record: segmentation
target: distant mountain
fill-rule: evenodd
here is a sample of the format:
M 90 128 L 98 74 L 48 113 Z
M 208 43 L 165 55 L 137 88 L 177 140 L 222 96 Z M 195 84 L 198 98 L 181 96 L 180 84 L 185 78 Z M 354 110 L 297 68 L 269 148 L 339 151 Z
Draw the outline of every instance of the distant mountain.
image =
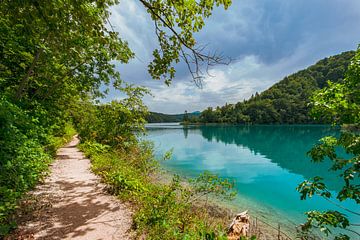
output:
M 180 114 L 167 114 L 154 112 L 150 112 L 148 116 L 146 118 L 147 122 L 149 123 L 176 122 L 181 122 L 184 120 L 185 114 L 186 113 Z M 191 119 L 191 118 L 200 116 L 201 112 L 199 111 L 194 111 L 196 112 L 188 113 L 187 114 L 188 118 Z
M 338 82 L 343 80 L 347 68 L 355 52 L 349 51 L 341 54 L 323 59 L 306 69 L 286 77 L 282 80 L 260 94 L 256 93 L 248 100 L 215 108 L 209 108 L 203 111 L 197 120 L 198 122 L 211 123 L 270 124 L 291 124 L 314 123 L 314 121 L 309 115 L 310 107 L 310 98 L 315 91 L 327 86 L 327 81 Z

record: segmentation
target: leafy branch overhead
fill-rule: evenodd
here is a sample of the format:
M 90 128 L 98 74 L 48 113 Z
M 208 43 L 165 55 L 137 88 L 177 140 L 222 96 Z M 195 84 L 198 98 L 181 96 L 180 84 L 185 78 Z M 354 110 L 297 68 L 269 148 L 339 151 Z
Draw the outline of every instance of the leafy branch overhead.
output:
M 360 136 L 359 132 L 360 124 L 360 49 L 359 47 L 348 68 L 345 79 L 341 82 L 333 83 L 329 81 L 327 87 L 317 92 L 313 97 L 313 104 L 312 113 L 314 117 L 319 119 L 324 118 L 331 119 L 333 124 L 342 125 L 342 131 L 339 137 L 329 136 L 322 138 L 308 153 L 314 163 L 320 163 L 330 159 L 332 165 L 329 171 L 335 171 L 343 181 L 343 185 L 335 197 L 339 202 L 350 201 L 360 204 L 360 187 L 359 183 L 360 173 Z M 321 196 L 341 209 L 341 211 L 334 211 L 330 210 L 322 212 L 318 211 L 313 211 L 307 212 L 307 222 L 302 225 L 302 229 L 307 231 L 312 228 L 318 228 L 327 235 L 331 233 L 333 228 L 340 228 L 355 235 L 356 237 L 360 237 L 360 233 L 351 229 L 351 226 L 359 226 L 359 223 L 350 222 L 351 216 L 360 216 L 359 209 L 349 209 L 337 203 L 332 200 L 332 195 L 327 189 L 326 185 L 321 177 L 316 177 L 313 179 L 307 180 L 301 183 L 297 189 L 301 194 L 301 199 L 305 199 L 314 195 Z M 344 233 L 340 233 L 335 239 L 350 239 L 348 235 Z M 342 148 L 343 152 L 338 151 Z
M 208 67 L 219 64 L 229 64 L 231 59 L 225 57 L 220 54 L 216 53 L 205 52 L 206 47 L 197 44 L 193 34 L 201 30 L 205 24 L 204 19 L 210 17 L 214 6 L 223 6 L 226 10 L 231 4 L 231 0 L 202 0 L 198 1 L 194 0 L 181 1 L 145 0 L 140 0 L 150 14 L 155 26 L 155 32 L 157 36 L 160 47 L 152 52 L 154 59 L 149 65 L 149 72 L 153 78 L 158 80 L 163 79 L 168 86 L 175 76 L 175 72 L 174 64 L 179 63 L 181 58 L 185 62 L 192 77 L 195 84 L 200 87 L 205 74 L 203 73 L 208 72 Z
M 97 97 L 103 94 L 99 89 L 101 85 L 113 82 L 119 86 L 120 74 L 115 70 L 115 66 L 112 61 L 116 60 L 122 63 L 126 63 L 134 56 L 126 42 L 119 38 L 119 34 L 107 28 L 106 23 L 110 14 L 108 7 L 114 2 L 110 1 L 99 1 L 95 4 L 91 1 L 79 1 L 75 4 L 71 0 L 57 1 L 46 1 L 46 4 L 37 0 L 32 1 L 2 1 L 0 8 L 1 16 L 1 55 L 0 88 L 6 94 L 12 95 L 19 101 L 25 98 L 35 101 L 46 101 L 50 104 L 55 99 L 64 100 L 80 94 L 91 94 Z

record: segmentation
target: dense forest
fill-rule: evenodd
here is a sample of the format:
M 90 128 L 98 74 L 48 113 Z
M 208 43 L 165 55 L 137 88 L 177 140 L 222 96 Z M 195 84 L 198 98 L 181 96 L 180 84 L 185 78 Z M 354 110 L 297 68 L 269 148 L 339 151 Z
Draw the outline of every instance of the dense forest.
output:
M 4 0 L 0 6 L 0 240 L 16 228 L 21 202 L 28 192 L 47 176 L 50 165 L 54 159 L 57 149 L 67 142 L 77 133 L 81 141 L 82 150 L 93 160 L 94 171 L 102 169 L 97 172 L 107 184 L 111 185 L 115 194 L 122 193 L 124 198 L 137 205 L 133 223 L 139 234 L 145 231 L 149 240 L 161 235 L 164 239 L 187 238 L 198 239 L 201 234 L 214 233 L 215 227 L 196 215 L 192 209 L 191 201 L 177 199 L 181 187 L 176 177 L 170 185 L 154 183 L 149 179 L 156 167 L 151 144 L 142 141 L 137 137 L 144 133 L 145 116 L 148 111 L 141 98 L 150 92 L 147 89 L 123 82 L 114 64 L 125 64 L 135 56 L 124 39 L 120 38 L 121 34 L 115 31 L 109 19 L 111 14 L 110 7 L 120 2 L 109 0 L 96 1 L 78 0 L 18 1 Z M 151 77 L 169 84 L 175 75 L 174 65 L 179 62 L 181 57 L 188 58 L 190 52 L 192 57 L 211 63 L 211 56 L 206 56 L 198 50 L 193 34 L 204 26 L 204 19 L 210 16 L 215 5 L 226 8 L 231 5 L 231 1 L 187 1 L 186 3 L 140 0 L 139 4 L 148 12 L 155 26 L 159 45 L 158 49 L 153 49 L 153 60 L 149 63 L 148 70 Z M 105 97 L 110 87 L 120 95 L 127 95 L 121 100 L 100 104 L 96 102 Z M 215 234 L 224 235 L 223 231 Z
M 345 72 L 349 64 L 351 59 L 354 55 L 354 51 L 349 51 L 334 56 L 323 59 L 306 69 L 286 77 L 282 80 L 263 92 L 252 95 L 250 99 L 234 104 L 227 104 L 224 106 L 214 108 L 210 107 L 203 111 L 198 119 L 192 119 L 195 121 L 207 123 L 222 123 L 255 124 L 283 124 L 322 123 L 329 121 L 326 119 L 320 119 L 315 121 L 309 114 L 311 107 L 311 96 L 318 90 L 323 88 L 328 85 L 326 81 L 339 82 L 344 78 Z
M 187 119 L 187 118 L 190 119 L 196 117 L 198 117 L 200 114 L 199 110 L 195 112 L 189 113 L 185 112 L 184 114 L 168 114 L 153 112 L 149 112 L 149 113 L 146 117 L 146 121 L 149 123 L 162 123 L 177 122 L 181 122 Z

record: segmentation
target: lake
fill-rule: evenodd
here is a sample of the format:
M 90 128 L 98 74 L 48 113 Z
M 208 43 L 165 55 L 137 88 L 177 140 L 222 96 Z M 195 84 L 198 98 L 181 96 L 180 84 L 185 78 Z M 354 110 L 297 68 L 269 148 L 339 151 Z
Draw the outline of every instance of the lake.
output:
M 222 177 L 233 179 L 236 184 L 237 197 L 231 204 L 240 211 L 249 209 L 251 215 L 269 223 L 280 223 L 287 232 L 294 231 L 294 226 L 302 223 L 305 219 L 304 212 L 314 209 L 324 210 L 331 209 L 340 210 L 327 201 L 319 197 L 315 197 L 306 201 L 301 201 L 296 188 L 304 179 L 316 176 L 322 176 L 331 191 L 335 193 L 341 186 L 341 182 L 335 173 L 328 172 L 330 165 L 329 161 L 319 164 L 312 163 L 306 154 L 321 137 L 329 135 L 339 135 L 339 130 L 328 126 L 310 125 L 270 125 L 248 126 L 182 126 L 178 124 L 148 124 L 148 139 L 153 141 L 157 150 L 156 154 L 160 156 L 172 148 L 173 152 L 171 159 L 162 163 L 164 168 L 185 177 L 195 177 L 206 170 L 210 171 Z M 360 212 L 359 206 L 349 201 L 340 203 L 344 206 Z M 360 222 L 359 216 L 348 215 L 352 220 Z

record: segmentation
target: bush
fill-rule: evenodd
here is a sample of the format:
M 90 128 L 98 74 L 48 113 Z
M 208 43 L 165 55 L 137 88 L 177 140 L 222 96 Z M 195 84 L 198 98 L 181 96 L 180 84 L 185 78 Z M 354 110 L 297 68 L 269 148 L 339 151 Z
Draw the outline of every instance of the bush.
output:
M 199 194 L 211 194 L 220 195 L 224 194 L 227 198 L 234 195 L 227 192 L 234 186 L 229 182 L 209 173 L 206 173 L 189 184 L 183 184 L 178 176 L 174 176 L 169 184 L 156 182 L 152 180 L 153 176 L 157 173 L 157 167 L 158 163 L 154 160 L 153 153 L 152 144 L 145 142 L 141 142 L 125 149 L 114 149 L 106 145 L 92 142 L 85 142 L 79 146 L 92 161 L 92 170 L 97 174 L 101 176 L 104 182 L 108 184 L 111 192 L 117 195 L 122 199 L 134 203 L 135 208 L 134 222 L 134 226 L 137 230 L 138 234 L 146 234 L 146 239 L 226 239 L 226 234 L 223 219 L 212 217 L 208 212 L 198 208 L 193 204 L 193 200 L 197 199 Z M 203 183 L 208 180 L 212 180 L 207 184 Z
M 0 168 L 0 238 L 9 232 L 15 225 L 14 219 L 10 216 L 16 210 L 18 202 L 22 195 L 36 185 L 38 181 L 42 179 L 47 172 L 48 166 L 52 159 L 52 155 L 55 151 L 56 147 L 62 145 L 65 141 L 69 140 L 69 136 L 75 132 L 69 124 L 66 129 L 67 133 L 64 138 L 60 137 L 58 141 L 53 137 L 42 127 L 38 123 L 38 118 L 30 117 L 28 113 L 8 101 L 4 98 L 0 98 Z

